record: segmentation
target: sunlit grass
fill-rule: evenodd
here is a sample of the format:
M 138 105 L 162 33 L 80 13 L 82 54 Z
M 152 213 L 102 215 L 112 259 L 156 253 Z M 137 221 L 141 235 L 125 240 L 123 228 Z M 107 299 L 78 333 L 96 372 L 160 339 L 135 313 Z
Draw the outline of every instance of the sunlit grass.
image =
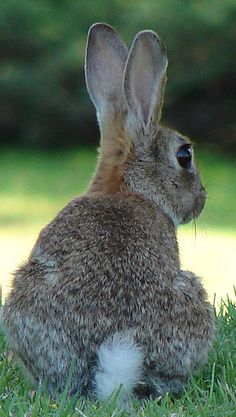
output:
M 65 206 L 70 199 L 84 192 L 94 169 L 96 162 L 96 150 L 82 149 L 66 153 L 60 152 L 48 154 L 40 153 L 12 151 L 1 152 L 0 159 L 0 246 L 1 253 L 0 264 L 0 273 L 4 291 L 10 279 L 10 274 L 28 255 L 34 243 L 41 228 L 53 218 L 57 212 Z M 206 209 L 197 223 L 197 231 L 196 236 L 192 225 L 180 227 L 179 234 L 180 250 L 183 268 L 189 268 L 200 275 L 208 291 L 211 302 L 216 294 L 218 299 L 232 292 L 233 285 L 236 285 L 235 263 L 236 243 L 236 193 L 235 188 L 236 164 L 232 158 L 226 158 L 208 151 L 198 153 L 203 180 L 208 190 L 209 196 Z
M 201 277 L 201 280 L 208 293 L 209 299 L 213 304 L 214 300 L 217 308 L 222 296 L 225 300 L 228 295 L 232 295 L 234 286 L 236 286 L 235 256 L 236 250 L 236 234 L 230 233 L 226 231 L 221 231 L 210 229 L 204 233 L 197 233 L 196 238 L 191 230 L 187 230 L 181 229 L 179 233 L 179 244 L 183 269 L 191 270 Z

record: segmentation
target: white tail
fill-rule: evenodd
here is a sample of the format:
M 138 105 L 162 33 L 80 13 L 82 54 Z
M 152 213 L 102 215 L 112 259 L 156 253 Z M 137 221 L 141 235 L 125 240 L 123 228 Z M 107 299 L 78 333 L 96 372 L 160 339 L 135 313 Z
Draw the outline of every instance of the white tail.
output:
M 104 342 L 100 347 L 98 352 L 99 364 L 100 368 L 95 377 L 96 395 L 101 400 L 107 400 L 121 385 L 122 387 L 121 396 L 123 401 L 131 394 L 133 389 L 140 379 L 142 371 L 143 354 L 139 347 L 135 345 L 133 341 L 129 336 L 125 335 L 116 334 L 111 341 Z

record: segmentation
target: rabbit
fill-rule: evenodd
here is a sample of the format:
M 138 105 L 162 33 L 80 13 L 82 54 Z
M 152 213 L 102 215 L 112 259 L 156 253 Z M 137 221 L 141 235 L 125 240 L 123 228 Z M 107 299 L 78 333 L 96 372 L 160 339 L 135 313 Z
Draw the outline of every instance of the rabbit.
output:
M 162 396 L 168 393 L 179 395 L 187 384 L 189 374 L 194 372 L 206 361 L 214 338 L 215 328 L 214 312 L 199 278 L 192 273 L 181 270 L 176 232 L 179 224 L 186 223 L 200 215 L 206 200 L 206 191 L 202 185 L 190 139 L 160 124 L 167 70 L 167 59 L 165 46 L 157 34 L 149 30 L 138 32 L 129 51 L 117 31 L 107 24 L 97 23 L 90 28 L 86 47 L 85 76 L 88 93 L 95 106 L 101 134 L 101 146 L 96 170 L 85 194 L 71 201 L 41 232 L 27 262 L 15 273 L 12 289 L 3 310 L 3 322 L 9 345 L 35 384 L 44 383 L 51 395 L 62 392 L 68 382 L 68 395 L 82 395 L 106 401 L 118 387 L 122 386 L 122 399 L 135 395 L 141 398 Z

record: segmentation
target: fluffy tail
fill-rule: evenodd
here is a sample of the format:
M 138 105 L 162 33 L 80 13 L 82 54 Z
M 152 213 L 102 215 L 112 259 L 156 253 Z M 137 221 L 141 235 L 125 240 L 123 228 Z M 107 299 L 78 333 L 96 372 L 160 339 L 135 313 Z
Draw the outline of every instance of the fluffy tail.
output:
M 103 343 L 100 347 L 98 352 L 99 366 L 99 370 L 95 376 L 95 388 L 97 396 L 100 400 L 107 400 L 114 392 L 118 388 L 122 385 L 122 394 L 121 394 L 123 401 L 131 392 L 140 379 L 142 372 L 143 354 L 139 347 L 135 345 L 133 340 L 125 335 L 116 334 L 111 340 Z

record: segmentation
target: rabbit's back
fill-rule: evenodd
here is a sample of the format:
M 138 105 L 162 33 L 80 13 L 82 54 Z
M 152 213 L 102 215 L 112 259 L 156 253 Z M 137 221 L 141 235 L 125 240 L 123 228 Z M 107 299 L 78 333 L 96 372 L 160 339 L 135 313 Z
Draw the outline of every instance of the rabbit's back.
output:
M 117 194 L 90 198 L 86 197 L 76 199 L 66 206 L 50 224 L 43 229 L 31 253 L 29 260 L 16 275 L 16 282 L 17 288 L 24 287 L 24 291 L 29 291 L 30 286 L 33 290 L 36 285 L 63 289 L 63 291 L 76 295 L 77 301 L 81 296 L 81 302 L 89 305 L 90 290 L 94 295 L 97 290 L 97 300 L 107 292 L 107 295 L 118 288 L 125 293 L 129 286 L 135 291 L 136 285 L 153 289 L 153 282 L 157 286 L 169 285 L 179 268 L 176 240 L 170 237 L 170 230 L 174 227 L 165 218 L 162 213 L 158 213 L 151 205 L 138 196 Z M 176 268 L 169 264 L 168 260 L 171 256 Z M 141 288 L 137 288 L 137 298 Z M 167 251 L 160 250 L 163 245 Z M 108 299 L 112 302 L 111 293 Z M 119 295 L 114 293 L 116 300 Z

